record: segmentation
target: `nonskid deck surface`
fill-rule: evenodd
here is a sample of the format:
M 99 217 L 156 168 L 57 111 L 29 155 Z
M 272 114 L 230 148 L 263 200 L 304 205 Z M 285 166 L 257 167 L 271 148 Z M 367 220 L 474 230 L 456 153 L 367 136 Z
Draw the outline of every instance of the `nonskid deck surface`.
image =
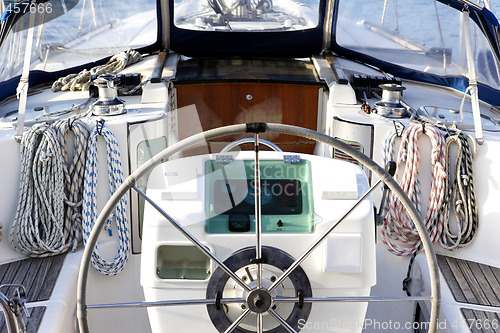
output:
M 57 256 L 42 258 L 31 258 L 0 265 L 0 285 L 15 284 L 21 284 L 26 288 L 28 311 L 30 318 L 27 328 L 27 332 L 34 332 L 34 329 L 38 329 L 45 311 L 45 306 L 29 307 L 29 303 L 49 300 L 62 267 L 64 261 L 65 255 L 57 255 Z M 2 314 L 0 317 L 0 333 L 8 332 L 5 322 L 5 318 Z M 13 292 L 10 288 L 5 288 L 1 291 L 11 297 Z
M 495 333 L 499 331 L 499 318 L 497 313 L 488 311 L 477 310 L 462 308 L 461 311 L 466 321 L 467 325 L 472 333 Z
M 438 264 L 455 300 L 465 306 L 468 304 L 484 306 L 495 307 L 500 311 L 500 268 L 495 267 L 467 260 L 438 255 Z M 498 332 L 500 321 L 500 314 L 495 312 L 472 309 L 462 307 L 461 311 L 467 323 L 490 323 L 485 325 L 469 325 L 473 333 L 480 332 L 490 333 Z

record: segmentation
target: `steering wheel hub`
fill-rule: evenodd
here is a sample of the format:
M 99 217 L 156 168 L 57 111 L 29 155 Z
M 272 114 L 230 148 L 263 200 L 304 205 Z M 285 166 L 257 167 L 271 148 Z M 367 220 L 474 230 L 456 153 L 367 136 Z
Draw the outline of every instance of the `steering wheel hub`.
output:
M 212 275 L 208 283 L 206 295 L 208 299 L 217 298 L 217 294 L 222 294 L 222 298 L 244 297 L 246 304 L 230 304 L 220 307 L 211 304 L 207 306 L 207 311 L 214 326 L 220 332 L 225 332 L 235 319 L 239 317 L 247 307 L 255 315 L 261 314 L 265 317 L 270 317 L 267 312 L 271 309 L 275 311 L 286 320 L 289 325 L 299 332 L 299 323 L 307 321 L 312 307 L 312 303 L 281 303 L 273 301 L 278 297 L 296 297 L 300 294 L 305 297 L 312 297 L 312 289 L 308 277 L 302 268 L 298 266 L 281 285 L 277 286 L 271 293 L 269 288 L 280 274 L 294 263 L 295 259 L 290 255 L 282 250 L 273 247 L 263 246 L 262 251 L 262 276 L 262 288 L 257 288 L 256 283 L 256 275 L 255 268 L 257 264 L 251 264 L 256 255 L 255 247 L 249 247 L 238 250 L 231 255 L 224 261 L 225 265 L 242 278 L 251 289 L 248 293 L 236 285 L 222 269 L 217 268 Z M 269 322 L 264 318 L 264 333 L 286 333 L 286 329 L 277 323 L 274 319 L 270 318 Z M 255 328 L 250 323 L 244 322 L 232 332 L 242 333 L 255 332 Z M 248 322 L 255 323 L 252 317 Z
M 247 303 L 250 310 L 256 313 L 265 313 L 270 309 L 273 304 L 273 299 L 268 291 L 265 289 L 259 288 L 261 289 L 255 289 L 250 292 L 247 297 Z

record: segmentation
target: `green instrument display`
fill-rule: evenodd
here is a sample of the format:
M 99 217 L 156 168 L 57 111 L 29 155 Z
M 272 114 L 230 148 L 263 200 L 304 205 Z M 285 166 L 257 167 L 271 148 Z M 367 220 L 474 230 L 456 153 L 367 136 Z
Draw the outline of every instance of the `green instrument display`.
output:
M 311 233 L 314 228 L 314 216 L 311 183 L 310 161 L 303 161 L 292 163 L 274 160 L 260 160 L 261 186 L 261 200 L 262 232 L 295 233 Z M 230 163 L 221 163 L 211 160 L 206 162 L 205 169 L 205 182 L 206 200 L 205 204 L 206 220 L 205 230 L 209 233 L 248 232 L 255 231 L 255 193 L 256 183 L 254 177 L 254 161 L 246 160 L 236 160 Z

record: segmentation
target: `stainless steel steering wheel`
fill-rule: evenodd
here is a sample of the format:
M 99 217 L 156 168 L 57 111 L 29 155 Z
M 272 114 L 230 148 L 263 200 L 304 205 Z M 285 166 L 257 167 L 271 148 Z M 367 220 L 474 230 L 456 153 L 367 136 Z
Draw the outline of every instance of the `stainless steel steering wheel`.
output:
M 85 247 L 79 273 L 77 303 L 77 313 L 80 332 L 89 333 L 87 309 L 105 307 L 100 305 L 88 305 L 86 291 L 92 251 L 109 215 L 122 196 L 132 188 L 154 207 L 179 231 L 205 254 L 217 264 L 218 268 L 213 274 L 226 275 L 225 281 L 209 283 L 206 299 L 107 304 L 106 307 L 137 307 L 206 304 L 212 321 L 224 321 L 219 326 L 213 323 L 220 332 L 250 332 L 239 327 L 242 321 L 251 313 L 257 317 L 255 332 L 263 333 L 262 313 L 269 313 L 280 324 L 276 328 L 264 332 L 269 333 L 300 331 L 291 316 L 284 318 L 274 310 L 272 304 L 282 302 L 292 303 L 297 305 L 294 309 L 297 318 L 307 318 L 312 303 L 319 302 L 357 301 L 364 302 L 381 301 L 380 297 L 313 297 L 305 274 L 300 265 L 354 209 L 382 183 L 386 184 L 398 197 L 408 211 L 418 231 L 429 267 L 431 291 L 430 297 L 389 297 L 382 300 L 391 301 L 426 300 L 430 301 L 431 307 L 428 332 L 436 332 L 441 299 L 436 256 L 424 224 L 418 212 L 408 197 L 395 181 L 386 171 L 367 156 L 348 145 L 334 138 L 318 132 L 290 125 L 261 123 L 252 123 L 222 127 L 197 134 L 172 145 L 153 157 L 127 178 L 123 184 L 109 200 L 103 209 L 97 220 Z M 247 133 L 254 133 L 255 146 L 259 144 L 259 133 L 270 132 L 293 135 L 317 141 L 341 150 L 360 162 L 374 173 L 379 179 L 345 214 L 328 228 L 300 257 L 295 259 L 278 249 L 262 245 L 261 238 L 260 209 L 260 195 L 255 195 L 256 222 L 255 220 L 256 247 L 237 250 L 225 261 L 220 260 L 213 253 L 163 210 L 135 185 L 137 180 L 154 167 L 168 160 L 170 156 L 187 148 L 206 141 L 228 135 Z M 242 267 L 236 263 L 249 256 L 255 257 L 256 277 L 254 284 L 247 283 L 234 272 Z M 240 316 L 232 321 L 225 317 L 218 318 L 217 310 L 222 304 L 245 303 L 247 308 Z M 219 291 L 229 278 L 242 288 L 246 296 L 239 299 L 224 299 Z M 302 292 L 294 297 L 281 297 L 275 292 L 287 278 L 298 282 L 294 286 L 295 290 Z M 265 278 L 266 270 L 263 263 L 264 257 L 276 257 L 270 264 L 281 271 L 280 275 L 269 280 Z M 258 149 L 256 149 L 255 180 L 260 179 L 258 163 Z M 255 194 L 260 191 L 257 184 Z

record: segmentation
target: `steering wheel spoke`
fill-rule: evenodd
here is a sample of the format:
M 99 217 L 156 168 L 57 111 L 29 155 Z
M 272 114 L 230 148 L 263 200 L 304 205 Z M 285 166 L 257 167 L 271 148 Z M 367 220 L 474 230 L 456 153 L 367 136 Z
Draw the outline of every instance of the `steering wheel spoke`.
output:
M 275 318 L 280 324 L 283 327 L 290 333 L 297 333 L 297 332 L 294 328 L 290 326 L 286 320 L 284 319 L 277 313 L 274 310 L 270 309 L 269 312 L 269 314 Z
M 246 309 L 224 332 L 225 333 L 230 333 L 237 329 L 240 324 L 251 312 L 251 310 L 250 309 Z
M 374 296 L 368 296 L 366 297 L 314 297 L 304 298 L 304 302 L 309 302 L 313 303 L 318 302 L 391 302 L 414 301 L 429 301 L 433 298 L 429 296 L 405 296 L 401 297 L 395 296 L 390 297 Z
M 344 215 L 340 218 L 326 231 L 299 257 L 269 288 L 270 291 L 272 291 L 290 275 L 293 270 L 297 268 L 319 245 L 323 243 L 323 242 L 340 223 L 345 220 L 346 217 L 378 187 L 382 180 L 378 180 L 366 193 L 357 200 L 355 204 L 348 209 Z
M 254 139 L 255 162 L 254 173 L 254 192 L 255 219 L 256 241 L 256 256 L 255 260 L 257 265 L 257 287 L 262 289 L 262 265 L 261 261 L 262 257 L 262 227 L 261 194 L 261 180 L 260 171 L 259 148 L 259 134 L 255 132 Z M 261 322 L 258 323 L 262 324 Z
M 216 299 L 193 299 L 160 301 L 150 302 L 142 301 L 144 302 L 131 302 L 119 303 L 99 304 L 95 304 L 87 305 L 87 309 L 112 308 L 142 308 L 155 307 L 178 306 L 195 305 L 222 304 L 226 304 L 241 303 L 246 301 L 242 298 L 227 298 L 218 300 Z
M 245 290 L 249 291 L 250 289 L 246 283 L 232 271 L 224 265 L 224 263 L 219 259 L 205 246 L 188 231 L 183 227 L 176 221 L 155 202 L 136 186 L 133 186 L 133 189 L 150 204 L 164 217 L 179 231 L 199 249 L 207 256 L 215 262 L 222 269 Z

